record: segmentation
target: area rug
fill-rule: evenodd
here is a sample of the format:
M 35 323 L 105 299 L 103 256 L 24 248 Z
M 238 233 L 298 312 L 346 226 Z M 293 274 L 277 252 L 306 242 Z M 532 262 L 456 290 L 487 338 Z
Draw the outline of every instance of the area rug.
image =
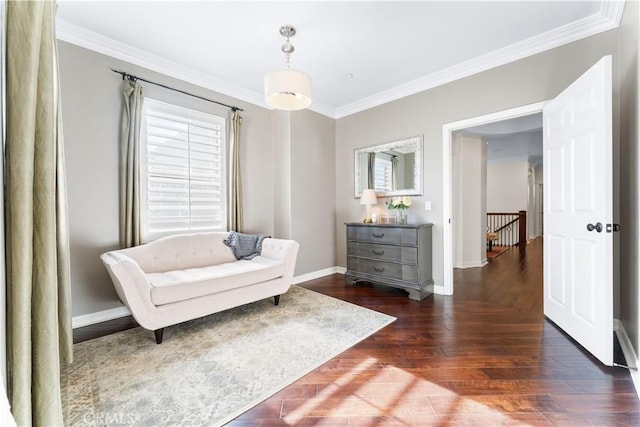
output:
M 271 298 L 167 328 L 162 345 L 155 344 L 152 332 L 139 327 L 74 345 L 74 363 L 62 369 L 62 388 L 65 425 L 74 426 L 123 425 L 166 426 L 219 426 L 228 422 L 350 347 L 394 321 L 395 318 L 299 287 L 294 286 L 280 298 L 280 306 L 274 306 Z

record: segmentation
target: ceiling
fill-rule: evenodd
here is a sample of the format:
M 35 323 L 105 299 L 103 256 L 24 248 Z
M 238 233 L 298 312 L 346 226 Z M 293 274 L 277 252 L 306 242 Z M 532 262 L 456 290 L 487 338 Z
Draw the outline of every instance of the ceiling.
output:
M 487 141 L 487 162 L 512 161 L 527 161 L 534 166 L 542 165 L 543 157 L 543 128 L 542 113 L 538 113 L 467 128 L 456 132 L 458 133 L 480 136 Z
M 282 24 L 293 24 L 299 33 L 291 40 L 296 49 L 292 56 L 292 67 L 305 71 L 313 80 L 313 103 L 310 109 L 334 118 L 338 118 L 524 57 L 617 27 L 621 19 L 624 2 L 604 0 L 584 1 L 506 1 L 312 2 L 114 1 L 80 1 L 58 0 L 57 38 L 265 107 L 263 99 L 263 78 L 266 73 L 284 66 L 284 56 L 279 49 L 284 40 L 277 31 Z

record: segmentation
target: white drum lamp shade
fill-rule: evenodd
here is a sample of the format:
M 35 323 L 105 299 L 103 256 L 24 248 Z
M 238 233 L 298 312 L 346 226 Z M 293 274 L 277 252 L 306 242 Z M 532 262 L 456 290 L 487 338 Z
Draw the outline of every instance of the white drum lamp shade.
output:
M 264 80 L 265 88 L 265 99 L 267 104 L 272 107 L 281 110 L 292 111 L 307 108 L 311 103 L 311 80 L 309 76 L 301 71 L 290 69 L 281 69 L 271 72 L 266 75 Z
M 375 190 L 371 189 L 365 189 L 362 191 L 360 203 L 362 205 L 374 205 L 378 204 L 376 195 Z
M 377 199 L 375 192 L 375 190 L 371 189 L 364 189 L 362 192 L 360 202 L 361 205 L 366 205 L 366 216 L 363 222 L 366 223 L 371 223 L 373 222 L 370 210 L 370 206 L 378 204 Z

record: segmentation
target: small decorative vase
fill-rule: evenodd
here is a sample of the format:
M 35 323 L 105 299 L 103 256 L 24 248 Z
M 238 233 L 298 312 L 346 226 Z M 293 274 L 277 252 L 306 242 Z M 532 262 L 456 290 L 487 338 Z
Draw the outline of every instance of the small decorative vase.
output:
M 406 211 L 403 209 L 398 209 L 398 223 L 402 224 L 406 224 L 407 222 L 407 218 Z

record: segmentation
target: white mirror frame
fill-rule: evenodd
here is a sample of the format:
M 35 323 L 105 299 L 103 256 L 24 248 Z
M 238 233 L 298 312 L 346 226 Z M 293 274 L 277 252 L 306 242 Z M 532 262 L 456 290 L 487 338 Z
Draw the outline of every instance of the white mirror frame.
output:
M 418 196 L 422 195 L 422 175 L 423 153 L 423 136 L 414 136 L 374 146 L 361 148 L 354 150 L 354 164 L 355 198 L 361 197 L 361 183 L 363 178 L 361 175 L 361 168 L 359 164 L 359 156 L 363 153 L 375 152 L 396 149 L 411 144 L 416 144 L 414 167 L 414 188 L 380 192 L 376 191 L 376 195 L 380 197 L 407 196 Z

